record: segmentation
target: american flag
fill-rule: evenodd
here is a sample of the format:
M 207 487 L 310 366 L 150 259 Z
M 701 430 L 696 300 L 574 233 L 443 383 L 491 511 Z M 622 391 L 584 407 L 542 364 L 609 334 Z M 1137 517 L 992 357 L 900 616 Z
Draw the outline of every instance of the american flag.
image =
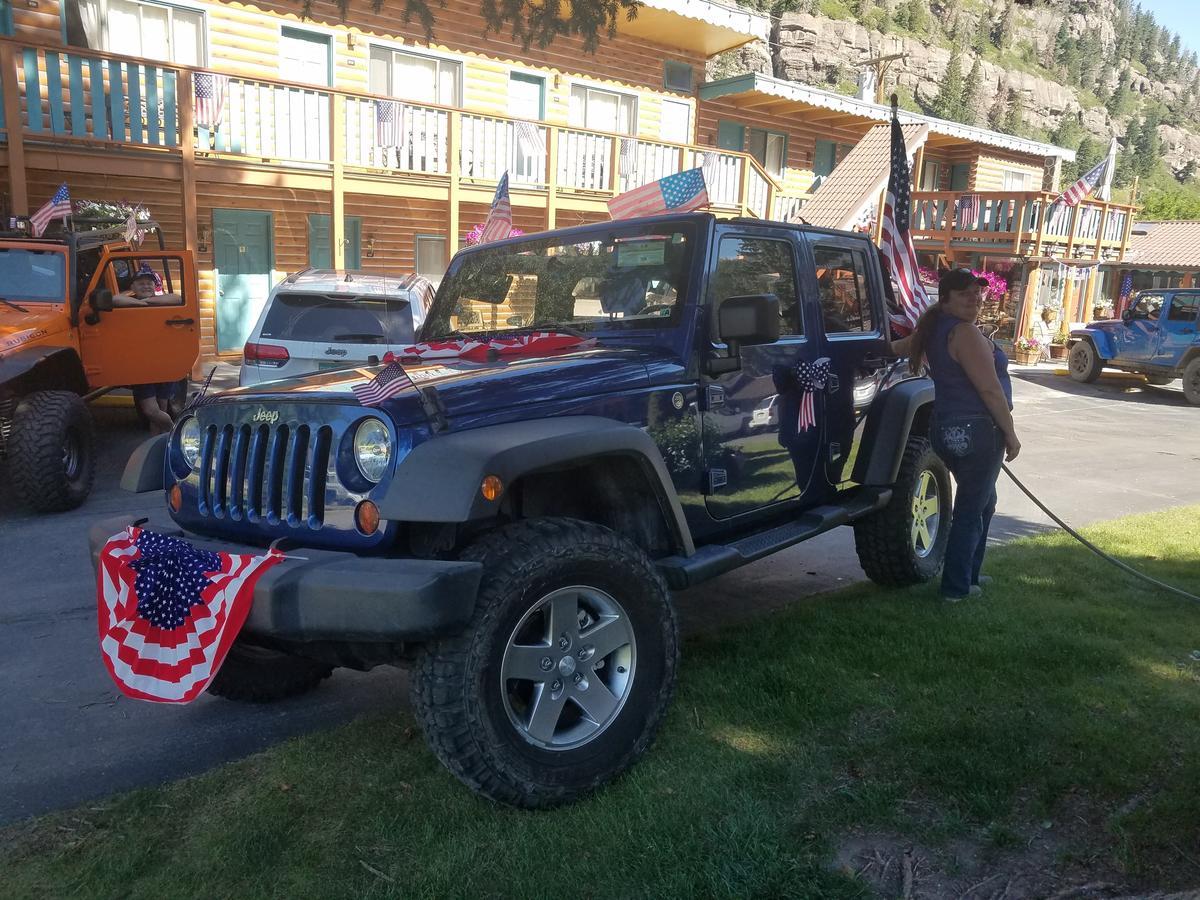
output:
M 209 130 L 218 128 L 223 121 L 226 89 L 228 82 L 228 76 L 207 72 L 196 72 L 194 79 L 194 108 L 196 125 Z
M 132 526 L 108 539 L 99 557 L 97 592 L 99 640 L 105 666 L 123 694 L 137 699 L 186 704 L 202 693 L 217 673 L 253 605 L 254 588 L 261 575 L 286 557 L 272 548 L 264 555 L 238 555 L 199 550 L 185 541 Z
M 401 393 L 404 389 L 415 386 L 399 362 L 393 361 L 387 365 L 368 382 L 352 386 L 352 391 L 363 406 L 379 406 L 386 400 Z
M 211 382 L 217 366 L 213 366 L 210 370 L 201 388 L 184 408 L 183 412 L 201 407 L 207 405 L 215 400 L 217 396 L 216 394 L 210 396 L 208 392 L 210 387 Z
M 1110 158 L 1107 157 L 1082 176 L 1078 181 L 1065 191 L 1056 199 L 1055 204 L 1061 202 L 1068 206 L 1076 206 L 1082 201 L 1092 195 L 1101 184 Z
M 881 251 L 896 288 L 896 298 L 902 311 L 892 319 L 901 329 L 914 327 L 921 314 L 931 305 L 931 300 L 919 276 L 919 267 L 909 228 L 911 215 L 910 174 L 905 140 L 897 115 L 893 112 L 891 138 L 891 164 L 882 222 Z
M 973 193 L 968 193 L 961 196 L 958 201 L 956 208 L 957 226 L 959 230 L 974 228 L 978 220 L 981 207 L 980 195 Z
M 1133 277 L 1132 272 L 1127 271 L 1124 275 L 1120 284 L 1117 308 L 1117 313 L 1120 314 L 1123 310 L 1133 292 Z
M 542 131 L 537 125 L 526 121 L 515 122 L 515 131 L 518 142 L 523 152 L 529 156 L 540 156 L 546 153 L 545 143 Z
M 512 211 L 509 190 L 508 172 L 506 170 L 499 181 L 487 218 L 484 223 L 479 242 L 483 244 L 509 237 L 512 230 Z
M 376 144 L 381 147 L 398 147 L 400 143 L 400 135 L 403 129 L 404 113 L 402 105 L 396 100 L 375 100 Z
M 632 177 L 636 171 L 636 159 L 637 139 L 627 137 L 620 139 L 618 158 L 618 174 L 623 177 Z
M 124 237 L 127 242 L 133 246 L 140 245 L 144 238 L 144 231 L 137 225 L 136 210 L 130 212 L 125 224 Z
M 647 216 L 668 212 L 684 212 L 708 206 L 709 202 L 704 175 L 701 168 L 693 168 L 631 190 L 608 201 L 610 216 L 613 220 Z
M 30 218 L 33 235 L 37 237 L 41 236 L 50 222 L 55 219 L 69 217 L 72 213 L 72 207 L 67 186 L 64 182 L 49 201 L 32 214 Z

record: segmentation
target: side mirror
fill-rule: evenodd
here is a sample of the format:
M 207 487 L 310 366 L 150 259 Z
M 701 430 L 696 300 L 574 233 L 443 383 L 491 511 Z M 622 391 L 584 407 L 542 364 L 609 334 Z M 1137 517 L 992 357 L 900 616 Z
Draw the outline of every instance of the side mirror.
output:
M 718 308 L 718 334 L 721 341 L 730 345 L 732 351 L 743 345 L 757 345 L 773 343 L 779 339 L 780 329 L 779 298 L 773 294 L 761 294 L 730 297 L 723 301 Z
M 99 288 L 91 294 L 89 300 L 91 308 L 97 312 L 108 312 L 113 310 L 114 306 L 112 292 L 106 288 Z
M 1132 308 L 1123 309 L 1121 316 L 1122 321 L 1127 325 L 1131 323 L 1135 317 L 1134 312 Z

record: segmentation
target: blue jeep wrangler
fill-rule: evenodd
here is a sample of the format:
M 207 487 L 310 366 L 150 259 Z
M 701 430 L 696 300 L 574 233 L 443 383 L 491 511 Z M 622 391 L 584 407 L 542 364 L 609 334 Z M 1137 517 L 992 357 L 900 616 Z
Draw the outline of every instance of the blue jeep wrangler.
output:
M 646 751 L 673 693 L 680 644 L 670 590 L 687 588 L 842 525 L 852 525 L 863 569 L 877 583 L 899 586 L 927 581 L 939 571 L 948 535 L 951 483 L 927 438 L 933 389 L 929 379 L 911 377 L 890 353 L 884 287 L 876 249 L 865 236 L 799 226 L 692 214 L 582 226 L 466 249 L 454 257 L 419 336 L 427 346 L 439 339 L 552 332 L 582 338 L 580 345 L 550 353 L 405 363 L 413 383 L 378 407 L 361 406 L 352 390 L 377 370 L 349 369 L 227 391 L 182 419 L 172 434 L 146 442 L 129 462 L 122 482 L 129 491 L 163 491 L 173 522 L 158 526 L 204 547 L 242 552 L 285 538 L 291 557 L 259 580 L 248 620 L 209 690 L 227 698 L 266 702 L 313 688 L 335 668 L 411 664 L 412 704 L 436 756 L 469 787 L 500 802 L 535 808 L 568 801 L 614 778 Z M 94 561 L 107 538 L 132 523 L 127 517 L 96 524 L 89 535 Z M 779 414 L 748 429 L 753 412 L 776 394 Z
M 1145 375 L 1150 384 L 1163 385 L 1181 377 L 1185 395 L 1190 403 L 1200 405 L 1200 335 L 1197 330 L 1200 307 L 1200 290 L 1166 289 L 1139 292 L 1120 320 L 1094 322 L 1083 329 L 1072 331 L 1069 340 L 1069 370 L 1072 378 L 1084 383 L 1094 381 L 1105 366 Z

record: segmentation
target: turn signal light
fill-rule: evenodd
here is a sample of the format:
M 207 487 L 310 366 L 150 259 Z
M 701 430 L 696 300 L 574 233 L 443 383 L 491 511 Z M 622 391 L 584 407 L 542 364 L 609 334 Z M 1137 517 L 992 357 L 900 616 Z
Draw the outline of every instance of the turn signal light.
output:
M 247 342 L 244 346 L 244 364 L 278 368 L 286 364 L 290 358 L 289 352 L 286 347 L 274 345 Z
M 172 487 L 169 493 L 169 504 L 172 511 L 178 513 L 182 505 L 182 491 L 179 484 L 175 483 Z
M 494 502 L 499 499 L 503 491 L 503 484 L 500 478 L 494 475 L 488 475 L 483 480 L 481 484 L 481 494 L 486 500 Z
M 372 535 L 377 531 L 380 523 L 380 516 L 379 511 L 375 503 L 369 500 L 364 500 L 358 504 L 355 510 L 355 521 L 360 532 L 366 535 Z

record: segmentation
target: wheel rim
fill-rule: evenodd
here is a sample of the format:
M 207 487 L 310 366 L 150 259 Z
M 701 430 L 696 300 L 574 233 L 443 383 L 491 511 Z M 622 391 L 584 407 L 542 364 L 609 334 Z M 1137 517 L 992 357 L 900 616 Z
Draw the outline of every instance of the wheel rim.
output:
M 1200 397 L 1200 367 L 1193 367 L 1193 369 L 1187 376 L 1185 393 L 1193 397 Z
M 1087 371 L 1090 365 L 1089 352 L 1085 349 L 1078 349 L 1071 353 L 1072 368 L 1077 372 L 1082 374 Z
M 937 479 L 931 470 L 923 470 L 920 475 L 913 492 L 912 507 L 911 547 L 918 558 L 926 558 L 932 553 L 937 541 L 940 524 L 940 494 Z
M 557 751 L 578 748 L 596 739 L 618 716 L 631 690 L 636 672 L 636 642 L 628 616 L 618 602 L 608 593 L 590 586 L 570 586 L 549 593 L 532 606 L 509 636 L 501 662 L 500 687 L 509 721 L 524 740 L 540 748 Z
M 66 480 L 74 481 L 78 476 L 81 465 L 82 453 L 78 433 L 73 429 L 68 429 L 64 439 L 63 454 L 63 463 Z

